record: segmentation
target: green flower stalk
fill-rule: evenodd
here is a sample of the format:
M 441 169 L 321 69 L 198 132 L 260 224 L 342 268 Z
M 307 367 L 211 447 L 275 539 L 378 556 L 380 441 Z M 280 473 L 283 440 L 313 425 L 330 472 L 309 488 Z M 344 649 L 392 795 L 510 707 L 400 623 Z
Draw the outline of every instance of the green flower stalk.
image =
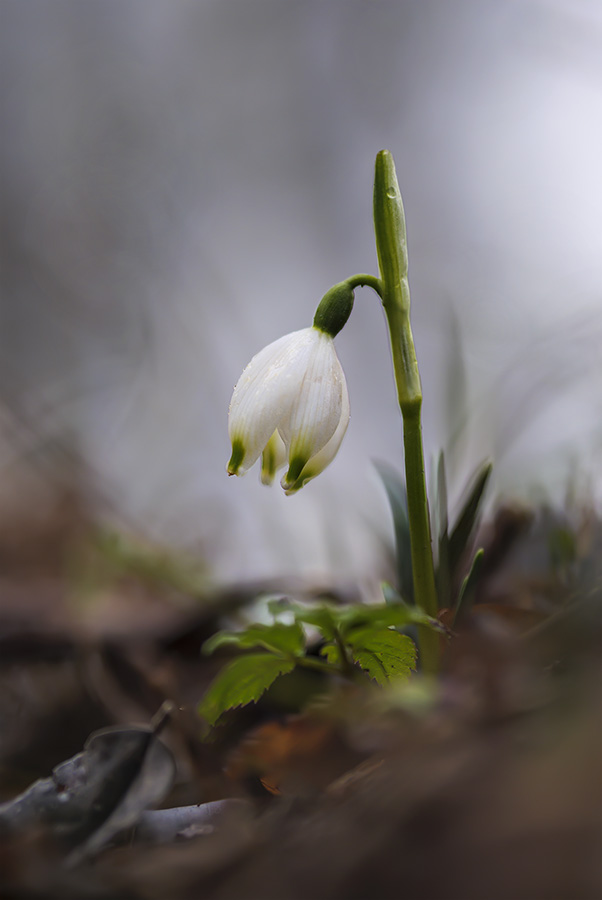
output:
M 438 606 L 435 580 L 423 450 L 421 417 L 422 391 L 410 320 L 410 296 L 408 280 L 408 262 L 405 217 L 393 159 L 389 151 L 383 150 L 378 153 L 375 166 L 374 201 L 374 221 L 377 253 L 381 276 L 380 293 L 388 324 L 398 401 L 402 413 L 406 479 L 415 601 L 421 610 L 434 618 L 437 614 Z M 419 639 L 422 667 L 425 672 L 434 673 L 438 670 L 439 636 L 430 629 L 420 628 Z

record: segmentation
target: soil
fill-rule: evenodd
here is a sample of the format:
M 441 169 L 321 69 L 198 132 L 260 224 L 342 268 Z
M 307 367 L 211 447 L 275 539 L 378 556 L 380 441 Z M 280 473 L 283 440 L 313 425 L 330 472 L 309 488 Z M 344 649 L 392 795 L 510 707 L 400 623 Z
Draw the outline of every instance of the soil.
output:
M 135 900 L 255 900 L 388 900 L 590 900 L 602 896 L 602 654 L 602 527 L 591 511 L 499 509 L 478 539 L 486 549 L 486 564 L 474 607 L 443 645 L 442 672 L 436 684 L 418 675 L 404 689 L 385 691 L 371 684 L 347 685 L 309 674 L 283 676 L 258 704 L 232 711 L 209 736 L 196 711 L 198 701 L 227 656 L 205 657 L 199 651 L 204 640 L 250 605 L 266 585 L 215 587 L 203 572 L 121 534 L 116 545 L 71 496 L 65 496 L 42 521 L 14 520 L 0 529 L 0 800 L 7 804 L 38 779 L 48 779 L 55 767 L 81 753 L 91 732 L 110 727 L 123 734 L 136 724 L 167 749 L 176 766 L 170 789 L 152 804 L 171 810 L 231 799 L 214 818 L 179 829 L 164 841 L 143 839 L 129 820 L 110 838 L 79 857 L 72 852 L 82 838 L 40 816 L 23 828 L 0 827 L 0 898 L 131 898 Z M 324 585 L 289 583 L 277 588 L 301 601 L 321 594 Z M 135 763 L 123 792 L 136 798 L 143 764 Z M 352 585 L 327 585 L 330 596 L 344 603 L 355 592 Z M 148 778 L 142 808 L 164 776 Z M 151 722 L 163 708 L 161 735 L 155 739 Z M 102 764 L 97 756 L 90 770 L 100 777 Z M 103 781 L 99 795 L 105 802 L 109 789 Z

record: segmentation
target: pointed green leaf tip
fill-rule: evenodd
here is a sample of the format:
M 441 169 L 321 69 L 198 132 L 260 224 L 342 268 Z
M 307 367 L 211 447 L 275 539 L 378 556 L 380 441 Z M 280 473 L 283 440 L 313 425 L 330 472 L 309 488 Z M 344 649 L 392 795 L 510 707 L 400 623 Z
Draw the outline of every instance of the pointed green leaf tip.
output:
M 254 653 L 237 658 L 222 669 L 210 686 L 198 707 L 199 712 L 212 727 L 225 711 L 257 701 L 276 679 L 280 675 L 286 674 L 292 671 L 296 665 L 295 660 L 286 659 L 266 653 Z
M 334 338 L 346 324 L 353 308 L 354 298 L 354 292 L 347 281 L 334 285 L 323 297 L 316 311 L 313 323 L 314 327 Z

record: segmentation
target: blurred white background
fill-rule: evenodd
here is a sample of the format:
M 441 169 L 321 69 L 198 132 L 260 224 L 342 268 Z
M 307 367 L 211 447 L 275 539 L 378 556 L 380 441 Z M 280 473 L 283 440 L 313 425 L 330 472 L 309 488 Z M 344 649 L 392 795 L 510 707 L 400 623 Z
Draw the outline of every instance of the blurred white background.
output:
M 227 407 L 234 382 L 253 354 L 280 335 L 310 324 L 316 304 L 330 285 L 358 271 L 377 272 L 370 207 L 374 157 L 385 146 L 395 155 L 408 224 L 414 332 L 423 380 L 426 454 L 448 446 L 455 494 L 483 455 L 494 456 L 498 494 L 561 496 L 575 467 L 599 489 L 602 408 L 602 5 L 595 0 L 130 0 L 0 0 L 1 220 L 0 394 L 4 427 L 2 463 L 6 478 L 16 457 L 50 446 L 65 446 L 83 456 L 98 492 L 150 537 L 197 548 L 222 580 L 299 573 L 360 577 L 376 573 L 390 524 L 384 495 L 370 460 L 380 457 L 401 468 L 401 438 L 383 316 L 371 291 L 357 291 L 354 315 L 337 341 L 351 396 L 352 420 L 340 454 L 325 473 L 294 498 L 260 486 L 256 470 L 242 479 L 227 479 Z

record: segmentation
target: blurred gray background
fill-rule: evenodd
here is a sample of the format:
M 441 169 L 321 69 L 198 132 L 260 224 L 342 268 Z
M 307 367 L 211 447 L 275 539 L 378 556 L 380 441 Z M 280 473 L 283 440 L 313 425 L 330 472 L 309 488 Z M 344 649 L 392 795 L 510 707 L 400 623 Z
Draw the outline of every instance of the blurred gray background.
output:
M 222 580 L 299 573 L 367 578 L 377 573 L 390 524 L 384 495 L 371 462 L 376 457 L 401 467 L 401 438 L 383 316 L 371 291 L 357 291 L 354 315 L 336 342 L 351 390 L 352 420 L 339 456 L 324 474 L 293 499 L 260 486 L 256 470 L 241 479 L 227 479 L 227 408 L 233 385 L 253 353 L 284 333 L 309 325 L 320 296 L 334 283 L 358 271 L 376 272 L 371 206 L 374 156 L 384 146 L 395 155 L 408 223 L 414 331 L 423 380 L 426 455 L 448 447 L 454 497 L 483 455 L 495 457 L 497 495 L 560 498 L 576 470 L 590 496 L 599 496 L 602 399 L 602 6 L 598 0 L 17 0 L 0 0 L 1 161 L 0 460 L 6 482 L 20 459 L 53 449 L 83 460 L 93 494 L 151 538 L 198 550 Z

